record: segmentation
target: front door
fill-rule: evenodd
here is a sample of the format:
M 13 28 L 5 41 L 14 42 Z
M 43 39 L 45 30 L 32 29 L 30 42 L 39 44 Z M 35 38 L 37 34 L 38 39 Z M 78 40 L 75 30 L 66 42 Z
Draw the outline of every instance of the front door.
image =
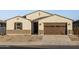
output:
M 38 34 L 38 22 L 33 22 L 33 34 Z

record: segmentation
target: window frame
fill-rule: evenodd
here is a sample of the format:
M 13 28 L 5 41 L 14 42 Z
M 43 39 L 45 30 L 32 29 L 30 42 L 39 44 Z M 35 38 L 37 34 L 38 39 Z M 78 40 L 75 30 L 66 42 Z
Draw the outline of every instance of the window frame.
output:
M 21 22 L 15 22 L 14 25 L 14 30 L 22 30 L 22 24 Z M 21 24 L 21 25 L 18 26 L 18 24 Z

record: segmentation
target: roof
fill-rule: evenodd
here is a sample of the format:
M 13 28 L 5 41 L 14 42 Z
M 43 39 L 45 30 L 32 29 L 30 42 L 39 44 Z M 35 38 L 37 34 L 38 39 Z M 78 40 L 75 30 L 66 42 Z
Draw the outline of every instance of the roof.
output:
M 41 12 L 46 13 L 50 15 L 54 15 L 52 14 L 42 10 L 38 10 L 33 12 L 32 12 L 28 14 L 23 15 L 25 16 L 29 16 L 28 15 L 38 12 Z
M 45 11 L 39 10 L 35 11 L 31 13 L 25 15 L 22 17 L 27 18 L 24 16 L 27 16 L 36 12 L 40 12 L 38 11 L 42 12 L 49 14 L 51 16 L 55 15 L 63 18 L 68 19 L 74 21 L 74 20 L 67 17 L 56 14 L 53 14 Z
M 7 21 L 14 18 L 19 17 L 26 19 L 30 21 L 32 21 L 25 16 L 32 14 L 36 12 L 40 12 L 38 11 L 45 13 L 49 14 L 51 16 L 47 16 L 36 19 L 34 20 L 39 20 L 43 18 L 45 18 L 56 15 L 57 16 L 67 19 L 74 21 L 71 19 L 66 17 L 56 14 L 49 13 L 45 11 L 39 10 L 35 11 L 31 13 L 27 14 L 23 16 L 17 16 L 10 18 L 5 21 Z
M 5 21 L 1 20 L 0 19 L 0 23 L 5 23 Z
M 54 15 L 67 19 L 74 21 L 74 20 L 67 17 L 56 14 L 54 14 Z
M 16 16 L 11 18 L 10 18 L 6 20 L 5 21 L 5 22 L 14 18 L 18 17 L 23 18 L 23 16 Z M 29 19 L 24 18 L 24 19 L 29 20 Z
M 77 21 L 74 21 L 74 23 L 79 23 L 79 20 L 75 20 Z

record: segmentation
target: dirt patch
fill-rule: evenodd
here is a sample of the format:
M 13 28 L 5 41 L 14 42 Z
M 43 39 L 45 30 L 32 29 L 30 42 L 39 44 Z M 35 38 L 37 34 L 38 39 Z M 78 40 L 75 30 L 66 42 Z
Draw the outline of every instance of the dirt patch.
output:
M 0 36 L 0 42 L 27 42 L 38 41 L 42 40 L 42 36 L 35 35 L 31 36 L 33 35 L 7 35 L 3 36 Z

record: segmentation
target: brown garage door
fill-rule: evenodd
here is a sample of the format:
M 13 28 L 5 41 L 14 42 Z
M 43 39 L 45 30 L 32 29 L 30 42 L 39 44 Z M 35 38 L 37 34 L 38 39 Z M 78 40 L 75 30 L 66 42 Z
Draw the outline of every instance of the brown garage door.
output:
M 66 23 L 45 23 L 44 26 L 44 34 L 51 34 L 56 35 L 54 34 L 59 35 L 63 35 L 67 34 L 67 28 Z

